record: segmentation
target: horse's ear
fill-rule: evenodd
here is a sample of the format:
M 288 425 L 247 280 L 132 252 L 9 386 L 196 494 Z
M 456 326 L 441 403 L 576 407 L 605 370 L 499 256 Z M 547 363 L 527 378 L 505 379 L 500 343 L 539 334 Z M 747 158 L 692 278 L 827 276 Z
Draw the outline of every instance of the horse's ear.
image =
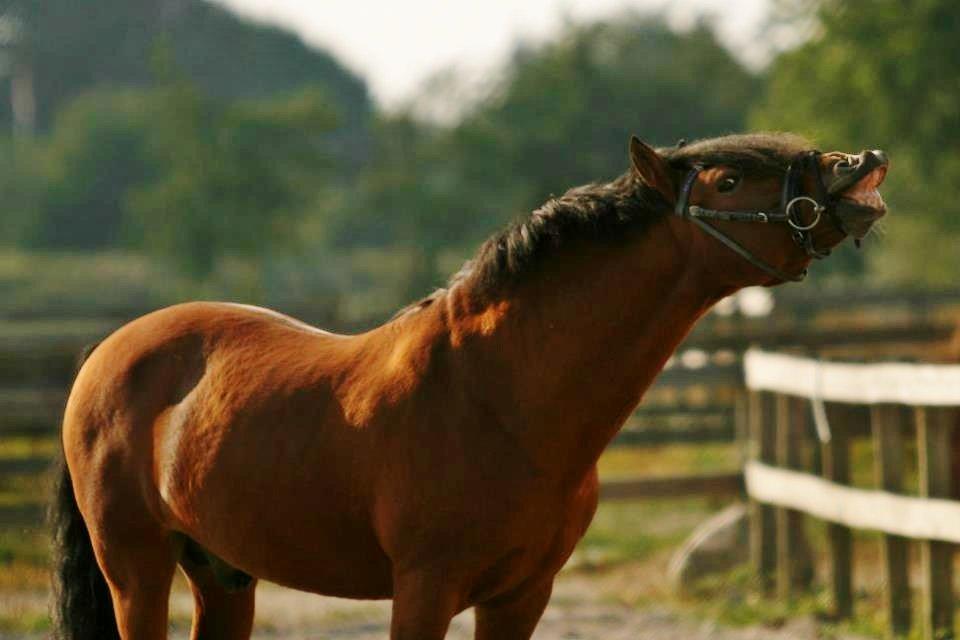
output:
M 669 168 L 665 159 L 652 148 L 637 137 L 632 135 L 629 145 L 632 167 L 637 176 L 647 185 L 661 193 L 668 203 L 673 204 L 676 199 L 675 189 Z

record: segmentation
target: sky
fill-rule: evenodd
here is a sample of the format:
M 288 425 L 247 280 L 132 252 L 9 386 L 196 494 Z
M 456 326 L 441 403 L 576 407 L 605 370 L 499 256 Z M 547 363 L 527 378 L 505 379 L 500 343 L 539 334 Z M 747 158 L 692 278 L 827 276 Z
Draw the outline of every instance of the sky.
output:
M 439 72 L 453 68 L 459 78 L 485 78 L 504 63 L 518 40 L 537 42 L 548 38 L 562 28 L 565 20 L 587 20 L 611 16 L 627 10 L 664 12 L 672 26 L 682 29 L 691 25 L 700 15 L 709 14 L 715 18 L 721 40 L 752 66 L 761 66 L 769 52 L 755 41 L 769 14 L 770 0 L 348 0 L 215 0 L 245 16 L 293 29 L 308 43 L 327 49 L 343 64 L 366 79 L 376 102 L 388 109 L 406 104 Z

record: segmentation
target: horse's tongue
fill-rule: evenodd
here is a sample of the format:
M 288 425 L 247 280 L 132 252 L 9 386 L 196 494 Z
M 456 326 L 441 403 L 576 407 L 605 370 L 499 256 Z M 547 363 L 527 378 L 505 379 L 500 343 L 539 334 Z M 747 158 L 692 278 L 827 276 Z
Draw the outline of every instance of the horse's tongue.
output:
M 860 180 L 855 187 L 861 186 L 868 189 L 876 189 L 884 180 L 888 169 L 887 164 L 876 168 Z
M 866 206 L 876 209 L 884 208 L 885 204 L 878 190 L 879 185 L 884 181 L 887 171 L 887 166 L 883 165 L 876 168 L 862 178 L 856 183 L 840 194 L 845 198 Z

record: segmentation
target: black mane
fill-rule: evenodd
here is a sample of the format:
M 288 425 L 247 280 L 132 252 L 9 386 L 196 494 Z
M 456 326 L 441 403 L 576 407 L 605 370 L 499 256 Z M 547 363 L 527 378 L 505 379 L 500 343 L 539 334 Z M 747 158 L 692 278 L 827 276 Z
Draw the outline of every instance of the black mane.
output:
M 590 184 L 570 189 L 560 197 L 551 199 L 527 217 L 516 221 L 486 240 L 475 255 L 449 280 L 448 287 L 461 284 L 469 287 L 473 298 L 478 302 L 488 301 L 505 287 L 519 280 L 546 257 L 572 241 L 618 242 L 642 232 L 670 211 L 670 206 L 658 192 L 641 182 L 633 171 L 629 171 L 611 182 Z M 813 148 L 808 141 L 796 135 L 783 133 L 758 133 L 726 136 L 657 150 L 677 172 L 686 171 L 695 164 L 734 166 L 751 175 L 783 175 L 792 159 L 800 152 Z M 441 290 L 401 310 L 397 316 L 427 306 L 447 290 Z

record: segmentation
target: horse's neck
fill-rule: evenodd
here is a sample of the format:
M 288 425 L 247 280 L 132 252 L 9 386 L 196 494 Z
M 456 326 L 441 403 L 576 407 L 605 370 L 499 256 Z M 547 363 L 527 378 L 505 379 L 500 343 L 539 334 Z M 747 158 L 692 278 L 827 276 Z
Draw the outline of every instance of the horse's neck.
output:
M 709 283 L 709 270 L 702 268 L 682 227 L 669 218 L 652 226 L 638 239 L 623 246 L 583 248 L 553 260 L 516 289 L 512 297 L 486 310 L 486 337 L 464 342 L 465 349 L 476 349 L 483 362 L 493 363 L 488 388 L 473 391 L 487 396 L 494 407 L 499 403 L 503 429 L 508 429 L 541 469 L 561 469 L 573 474 L 589 470 L 694 323 L 724 292 Z

